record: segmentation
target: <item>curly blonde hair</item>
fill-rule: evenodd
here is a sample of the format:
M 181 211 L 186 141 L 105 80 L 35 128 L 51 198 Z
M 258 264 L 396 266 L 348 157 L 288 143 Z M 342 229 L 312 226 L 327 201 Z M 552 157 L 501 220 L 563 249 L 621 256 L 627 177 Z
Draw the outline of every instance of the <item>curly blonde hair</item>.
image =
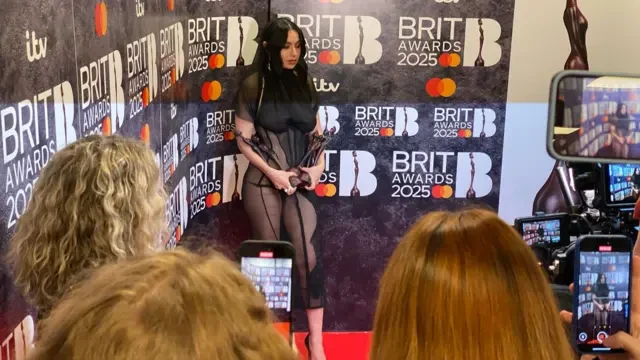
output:
M 13 273 L 15 282 L 22 290 L 27 299 L 44 315 L 68 289 L 83 270 L 93 268 L 154 249 L 166 233 L 165 208 L 165 195 L 160 178 L 160 172 L 151 149 L 140 141 L 119 136 L 90 136 L 71 144 L 55 154 L 43 169 L 33 191 L 33 195 L 24 214 L 18 220 L 16 231 L 10 243 L 6 261 Z
M 158 359 L 221 360 L 296 360 L 297 356 L 285 339 L 274 327 L 272 314 L 267 307 L 265 299 L 256 290 L 250 280 L 239 271 L 238 266 L 218 253 L 202 256 L 180 249 L 104 266 L 95 270 L 91 277 L 75 286 L 53 310 L 50 316 L 42 322 L 35 348 L 28 360 L 78 359 L 89 360 L 154 360 Z

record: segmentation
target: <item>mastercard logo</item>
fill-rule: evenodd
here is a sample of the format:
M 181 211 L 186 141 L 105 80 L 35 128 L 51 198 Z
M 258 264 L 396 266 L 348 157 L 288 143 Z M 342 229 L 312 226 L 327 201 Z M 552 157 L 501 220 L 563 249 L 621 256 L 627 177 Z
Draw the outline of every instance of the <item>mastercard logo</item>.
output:
M 235 132 L 229 131 L 225 131 L 223 135 L 224 140 L 227 141 L 234 140 L 236 137 L 234 133 Z
M 394 135 L 394 132 L 392 128 L 381 128 L 380 131 L 380 136 L 385 137 L 389 137 Z
M 191 151 L 190 145 L 186 145 L 185 149 L 185 153 L 188 155 Z
M 425 92 L 432 97 L 451 97 L 456 91 L 456 84 L 452 79 L 448 78 L 441 79 L 439 78 L 433 78 L 428 80 L 425 86 Z
M 219 205 L 221 201 L 221 194 L 218 192 L 214 192 L 214 193 L 207 195 L 205 201 L 207 209 L 208 208 L 209 208 Z
M 469 129 L 459 129 L 457 135 L 461 138 L 470 138 L 472 135 L 472 131 Z
M 335 185 L 333 184 L 323 184 L 321 183 L 316 186 L 315 190 L 316 194 L 320 197 L 332 197 L 337 193 L 337 189 Z
M 204 102 L 214 101 L 220 98 L 222 91 L 222 86 L 220 82 L 215 80 L 210 82 L 206 82 L 202 85 L 201 92 L 201 97 Z
M 343 0 L 319 0 L 321 4 L 322 3 L 331 3 L 338 4 L 343 2 Z
M 150 128 L 149 124 L 145 124 L 142 128 L 141 130 L 140 137 L 143 142 L 148 145 L 150 144 Z
M 171 81 L 171 85 L 174 85 L 176 81 L 176 73 L 175 66 L 171 68 L 171 72 L 170 77 Z
M 105 136 L 107 136 L 111 135 L 111 120 L 109 116 L 108 116 L 104 118 L 102 124 L 102 134 Z
M 584 133 L 584 128 L 581 127 L 579 130 L 579 135 L 583 135 Z
M 175 0 L 167 0 L 167 7 L 169 11 L 174 11 L 175 7 Z
M 604 123 L 608 122 L 608 116 L 603 116 L 602 118 L 602 122 L 604 122 Z M 582 118 L 581 121 L 582 124 L 584 122 Z
M 450 198 L 453 194 L 453 190 L 451 186 L 447 185 L 437 185 L 432 188 L 432 197 L 438 199 L 446 199 Z
M 632 91 L 629 95 L 629 99 L 632 100 L 636 100 L 637 98 L 637 94 L 633 92 Z
M 225 58 L 223 54 L 211 54 L 208 60 L 209 68 L 213 70 L 213 69 L 217 69 L 222 68 L 225 62 Z
M 175 171 L 175 165 L 173 162 L 170 166 L 169 171 L 171 176 L 172 175 L 173 175 Z
M 459 55 L 455 53 L 450 54 L 448 53 L 442 53 L 438 59 L 440 66 L 445 67 L 456 67 L 460 65 L 461 61 L 461 59 Z
M 335 65 L 339 63 L 341 59 L 341 56 L 339 52 L 334 50 L 322 50 L 318 56 L 318 59 L 321 64 L 324 64 Z
M 107 9 L 106 5 L 104 1 L 100 1 L 96 6 L 94 12 L 95 28 L 95 32 L 98 37 L 106 36 L 107 31 L 107 26 L 108 22 L 107 15 Z
M 176 242 L 180 242 L 181 236 L 182 230 L 181 232 L 181 227 L 179 224 L 176 229 L 175 234 Z
M 149 104 L 149 88 L 147 87 L 145 87 L 142 92 L 142 99 L 143 107 L 147 107 Z

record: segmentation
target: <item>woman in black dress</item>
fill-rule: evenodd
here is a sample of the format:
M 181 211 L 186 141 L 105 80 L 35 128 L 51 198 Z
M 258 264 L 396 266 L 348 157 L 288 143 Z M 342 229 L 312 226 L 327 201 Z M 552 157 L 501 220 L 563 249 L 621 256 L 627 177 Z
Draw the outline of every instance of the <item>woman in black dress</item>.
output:
M 311 135 L 323 133 L 317 116 L 318 106 L 317 94 L 304 59 L 306 48 L 304 36 L 299 27 L 287 19 L 282 18 L 270 22 L 262 33 L 261 42 L 255 63 L 256 69 L 243 82 L 234 102 L 236 121 L 236 130 L 242 133 L 242 137 L 250 138 L 255 134 L 263 144 L 274 152 L 278 162 L 268 157 L 266 161 L 238 136 L 238 147 L 250 163 L 245 175 L 242 190 L 244 205 L 250 221 L 254 240 L 290 240 L 296 251 L 296 263 L 301 291 L 305 301 L 310 332 L 306 343 L 310 350 L 310 358 L 314 360 L 325 360 L 322 338 L 323 308 L 325 304 L 321 254 L 316 233 L 317 216 L 314 204 L 315 196 L 314 190 L 324 170 L 324 153 L 320 156 L 317 164 L 310 168 L 302 168 L 311 178 L 310 185 L 305 188 L 295 188 L 291 186 L 289 178 L 297 174 L 285 171 L 298 165 L 307 151 Z
M 607 276 L 603 273 L 598 274 L 598 279 L 593 289 L 594 316 L 595 318 L 595 326 L 606 327 L 608 324 L 608 316 L 610 299 L 609 298 L 609 294 L 610 290 L 608 286 L 606 277 Z

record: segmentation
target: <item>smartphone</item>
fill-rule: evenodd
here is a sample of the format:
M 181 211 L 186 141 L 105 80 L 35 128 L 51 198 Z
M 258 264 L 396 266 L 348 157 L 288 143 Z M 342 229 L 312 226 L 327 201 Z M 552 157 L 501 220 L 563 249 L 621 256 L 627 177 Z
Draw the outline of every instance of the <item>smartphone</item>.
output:
M 239 254 L 242 272 L 252 281 L 258 291 L 263 294 L 268 306 L 275 316 L 274 327 L 292 344 L 293 339 L 292 324 L 292 299 L 293 267 L 295 251 L 291 243 L 280 241 L 254 241 L 250 240 L 242 243 L 239 250 Z
M 586 235 L 579 238 L 576 247 L 575 258 L 574 289 L 574 304 L 573 309 L 575 346 L 580 353 L 587 354 L 619 353 L 624 350 L 607 348 L 601 344 L 607 337 L 620 331 L 629 333 L 630 323 L 631 286 L 632 242 L 627 236 L 619 235 Z

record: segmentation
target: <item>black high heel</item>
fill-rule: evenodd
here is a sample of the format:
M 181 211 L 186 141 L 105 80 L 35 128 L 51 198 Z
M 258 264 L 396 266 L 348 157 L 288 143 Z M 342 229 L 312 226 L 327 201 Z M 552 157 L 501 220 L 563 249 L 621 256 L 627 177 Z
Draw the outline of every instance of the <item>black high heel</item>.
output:
M 308 360 L 312 360 L 310 348 L 309 341 L 310 334 L 309 332 L 305 338 L 305 345 L 307 350 L 308 356 Z

